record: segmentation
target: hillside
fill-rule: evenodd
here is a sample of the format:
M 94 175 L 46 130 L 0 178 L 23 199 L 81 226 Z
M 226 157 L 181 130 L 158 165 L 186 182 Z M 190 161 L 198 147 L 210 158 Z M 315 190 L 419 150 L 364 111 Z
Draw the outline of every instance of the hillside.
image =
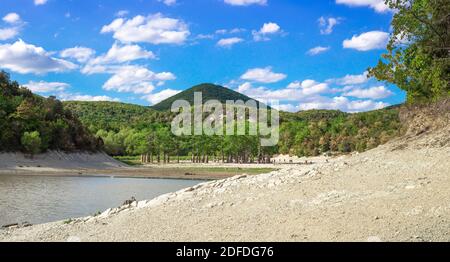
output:
M 182 92 L 165 100 L 161 102 L 156 105 L 152 106 L 153 109 L 161 111 L 165 111 L 170 110 L 173 103 L 178 100 L 187 100 L 192 106 L 194 103 L 194 92 L 201 92 L 203 97 L 203 101 L 205 102 L 209 100 L 217 100 L 224 104 L 225 104 L 227 100 L 231 100 L 235 101 L 239 100 L 246 101 L 251 100 L 251 98 L 242 94 L 227 88 L 218 85 L 210 84 L 200 84 Z
M 64 107 L 75 113 L 80 119 L 90 130 L 97 131 L 100 129 L 119 131 L 121 128 L 141 126 L 153 123 L 165 123 L 170 120 L 171 112 L 159 112 L 149 107 L 131 104 L 128 104 L 116 102 L 94 102 L 69 101 L 63 102 Z
M 20 151 L 32 154 L 35 154 L 49 150 L 57 150 L 70 151 L 85 150 L 94 151 L 99 149 L 102 143 L 88 131 L 71 111 L 63 107 L 62 103 L 53 97 L 45 98 L 34 94 L 27 89 L 20 86 L 17 82 L 11 81 L 7 73 L 0 72 L 0 151 Z

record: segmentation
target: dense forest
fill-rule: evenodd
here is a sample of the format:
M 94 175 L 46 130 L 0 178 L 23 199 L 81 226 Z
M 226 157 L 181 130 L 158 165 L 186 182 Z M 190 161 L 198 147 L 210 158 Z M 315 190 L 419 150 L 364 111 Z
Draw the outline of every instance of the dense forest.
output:
M 69 151 L 82 150 L 87 150 L 92 151 L 100 149 L 102 145 L 101 139 L 97 138 L 88 131 L 71 111 L 64 108 L 62 103 L 53 97 L 45 98 L 36 95 L 27 89 L 19 86 L 17 82 L 11 81 L 9 75 L 4 72 L 0 72 L 0 151 L 21 151 L 33 154 L 45 151 L 49 149 Z
M 281 112 L 280 142 L 278 146 L 269 148 L 260 148 L 258 136 L 199 136 L 175 137 L 170 131 L 170 124 L 175 114 L 165 111 L 157 111 L 147 107 L 113 102 L 64 102 L 65 107 L 73 111 L 92 132 L 103 139 L 106 152 L 115 156 L 148 154 L 150 160 L 163 162 L 168 160 L 169 156 L 190 156 L 196 162 L 207 162 L 213 159 L 232 162 L 265 161 L 273 155 L 279 153 L 303 156 L 313 156 L 326 153 L 338 152 L 345 153 L 370 149 L 386 142 L 402 132 L 398 111 L 396 107 L 370 112 L 352 114 L 331 110 L 314 110 L 295 113 Z

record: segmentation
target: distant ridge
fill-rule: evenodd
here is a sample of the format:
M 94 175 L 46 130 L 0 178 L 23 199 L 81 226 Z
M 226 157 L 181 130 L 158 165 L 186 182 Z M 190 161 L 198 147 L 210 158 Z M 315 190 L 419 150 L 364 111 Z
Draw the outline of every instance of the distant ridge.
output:
M 203 84 L 197 85 L 180 93 L 165 100 L 151 107 L 153 109 L 160 111 L 165 111 L 170 110 L 173 103 L 178 100 L 187 100 L 192 106 L 194 103 L 194 92 L 201 92 L 203 97 L 203 102 L 210 100 L 217 100 L 225 104 L 227 100 L 231 100 L 235 101 L 237 100 L 241 100 L 245 102 L 253 99 L 252 98 L 222 86 L 207 83 Z

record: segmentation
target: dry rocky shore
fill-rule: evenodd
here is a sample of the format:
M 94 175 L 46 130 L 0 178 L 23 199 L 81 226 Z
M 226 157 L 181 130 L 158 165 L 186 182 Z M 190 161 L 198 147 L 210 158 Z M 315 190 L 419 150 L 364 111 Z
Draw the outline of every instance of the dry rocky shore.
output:
M 0 230 L 0 241 L 450 241 L 450 131 L 449 118 L 439 121 L 413 123 L 406 135 L 368 152 L 335 158 L 328 162 L 312 159 L 312 165 L 284 165 L 281 170 L 257 176 L 242 175 L 227 179 L 208 182 L 147 201 L 137 201 L 121 207 L 110 209 L 97 216 L 57 222 L 16 229 Z

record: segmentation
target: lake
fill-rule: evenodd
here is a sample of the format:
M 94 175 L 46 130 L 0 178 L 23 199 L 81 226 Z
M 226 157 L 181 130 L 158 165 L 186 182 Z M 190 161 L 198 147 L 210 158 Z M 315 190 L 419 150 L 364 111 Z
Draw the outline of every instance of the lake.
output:
M 6 224 L 27 222 L 36 224 L 87 216 L 100 212 L 112 207 L 118 207 L 126 200 L 134 197 L 138 200 L 145 200 L 152 199 L 160 195 L 172 192 L 198 184 L 204 181 L 192 180 L 157 179 L 121 178 L 99 177 L 63 177 L 39 176 L 0 175 L 0 226 Z

